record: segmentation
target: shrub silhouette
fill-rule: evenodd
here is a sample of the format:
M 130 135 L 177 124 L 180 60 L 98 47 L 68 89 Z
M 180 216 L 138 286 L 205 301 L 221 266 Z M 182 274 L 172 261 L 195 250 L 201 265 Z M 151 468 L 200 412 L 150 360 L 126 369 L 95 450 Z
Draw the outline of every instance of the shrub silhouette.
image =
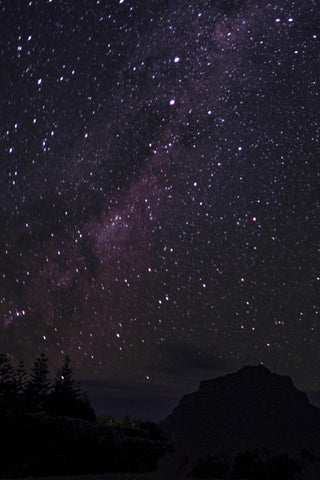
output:
M 238 479 L 246 478 L 252 480 L 265 480 L 269 479 L 268 472 L 268 467 L 265 461 L 263 461 L 258 451 L 248 451 L 243 453 L 238 454 L 235 458 L 232 474 L 232 478 Z
M 291 458 L 286 454 L 281 454 L 270 456 L 265 452 L 260 454 L 256 449 L 255 451 L 248 451 L 237 455 L 235 459 L 232 474 L 232 478 L 243 478 L 255 480 L 293 480 L 296 473 L 299 473 L 302 469 L 301 465 L 298 462 Z
M 211 456 L 206 458 L 200 459 L 198 461 L 193 468 L 191 472 L 191 477 L 202 478 L 202 479 L 209 478 L 226 479 L 230 468 L 227 458 L 223 455 L 219 456 Z
M 270 474 L 268 478 L 275 480 L 293 480 L 296 473 L 299 473 L 302 469 L 300 465 L 286 454 L 280 454 L 273 457 L 269 460 L 269 470 Z
M 140 426 L 139 428 L 145 431 L 150 439 L 152 440 L 159 441 L 167 441 L 167 437 L 166 436 L 158 425 L 153 422 L 150 421 L 140 422 Z
M 119 426 L 119 422 L 116 421 L 112 415 L 108 415 L 100 414 L 97 418 L 97 422 L 102 425 L 107 426 Z
M 300 453 L 300 455 L 301 459 L 305 462 L 309 462 L 312 464 L 320 460 L 319 459 L 312 451 L 311 451 L 306 448 L 304 448 Z

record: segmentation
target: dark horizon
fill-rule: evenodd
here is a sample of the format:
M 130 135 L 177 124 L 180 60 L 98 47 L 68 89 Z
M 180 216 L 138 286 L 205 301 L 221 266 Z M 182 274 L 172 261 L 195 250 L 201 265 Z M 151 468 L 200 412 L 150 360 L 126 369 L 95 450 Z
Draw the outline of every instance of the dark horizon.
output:
M 202 380 L 196 391 L 182 392 L 182 385 L 169 386 L 147 384 L 89 381 L 82 385 L 82 390 L 73 376 L 70 357 L 65 357 L 63 366 L 53 380 L 49 376 L 48 359 L 44 353 L 37 358 L 28 374 L 21 363 L 15 369 L 4 354 L 0 354 L 0 420 L 5 439 L 0 474 L 3 478 L 50 477 L 57 476 L 111 473 L 121 479 L 121 473 L 128 475 L 150 472 L 150 478 L 191 478 L 249 478 L 271 480 L 283 478 L 292 480 L 302 473 L 298 478 L 312 480 L 319 473 L 320 457 L 319 437 L 320 433 L 320 409 L 310 404 L 306 394 L 295 387 L 290 377 L 273 372 L 263 365 L 247 365 L 236 371 L 210 379 Z M 106 414 L 114 417 L 108 418 L 100 413 L 102 404 Z M 95 414 L 93 407 L 100 409 Z
M 126 383 L 114 381 L 102 380 L 83 380 L 80 382 L 82 387 L 89 397 L 91 403 L 97 415 L 111 415 L 116 421 L 121 422 L 125 415 L 135 418 L 152 421 L 157 423 L 165 419 L 179 403 L 182 397 L 187 394 L 192 393 L 198 390 L 202 380 L 209 380 L 212 378 L 204 378 L 193 384 L 185 385 L 158 385 L 142 383 Z M 310 403 L 320 409 L 320 390 L 303 390 L 307 395 Z M 233 373 L 228 371 L 226 374 Z

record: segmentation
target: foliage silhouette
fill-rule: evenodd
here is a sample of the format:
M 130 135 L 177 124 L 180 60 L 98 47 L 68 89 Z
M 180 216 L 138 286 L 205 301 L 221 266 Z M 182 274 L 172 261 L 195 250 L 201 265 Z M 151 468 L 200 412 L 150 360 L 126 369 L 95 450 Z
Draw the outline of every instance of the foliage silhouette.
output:
M 48 405 L 48 401 L 52 383 L 49 378 L 48 359 L 45 354 L 42 353 L 34 362 L 30 374 L 29 379 L 26 386 L 26 398 L 28 406 L 33 410 L 38 410 L 40 411 L 45 410 Z
M 15 371 L 15 379 L 17 390 L 17 395 L 22 396 L 25 392 L 26 387 L 27 383 L 27 372 L 25 368 L 23 360 L 20 360 Z
M 132 418 L 131 420 L 129 415 L 125 415 L 120 423 L 111 415 L 107 415 L 101 414 L 97 417 L 98 424 L 99 422 L 101 425 L 110 426 L 120 426 L 124 428 L 139 429 L 140 429 L 142 424 L 144 423 L 141 419 L 137 418 Z
M 191 477 L 202 478 L 200 479 L 210 478 L 225 479 L 230 469 L 229 463 L 227 458 L 223 455 L 219 456 L 211 456 L 203 459 L 199 459 L 193 468 L 191 472 Z
M 62 366 L 58 371 L 54 381 L 54 385 L 50 396 L 49 403 L 50 410 L 57 414 L 86 419 L 89 420 L 95 420 L 95 414 L 90 404 L 88 397 L 81 389 L 79 383 L 74 380 L 71 365 L 71 358 L 67 355 Z
M 256 450 L 254 451 L 248 451 L 238 454 L 235 459 L 233 468 L 232 477 L 236 479 L 239 478 L 245 478 L 254 480 L 256 479 L 263 480 L 268 478 L 268 468 L 265 461 L 261 457 L 260 452 Z
M 4 415 L 5 414 L 14 410 L 17 394 L 17 389 L 14 370 L 10 363 L 8 358 L 4 354 L 0 354 L 0 414 Z
M 293 480 L 296 474 L 302 470 L 302 466 L 295 460 L 291 458 L 286 454 L 280 454 L 272 456 L 269 456 L 266 451 L 262 452 L 262 453 L 257 450 L 252 451 L 248 451 L 238 454 L 235 459 L 232 474 L 232 478 L 239 479 L 245 478 L 255 480 Z
M 273 480 L 294 480 L 295 474 L 301 472 L 302 468 L 297 462 L 291 458 L 286 454 L 280 454 L 271 458 L 269 462 L 269 471 L 270 473 L 269 478 Z
M 97 422 L 102 425 L 107 426 L 119 426 L 119 422 L 116 421 L 112 415 L 108 415 L 100 414 L 97 418 Z
M 156 469 L 158 460 L 169 448 L 167 443 L 156 438 L 156 426 L 150 423 L 145 430 L 138 428 L 140 421 L 125 419 L 126 426 L 113 425 L 95 421 L 95 414 L 85 393 L 73 378 L 70 357 L 66 356 L 53 382 L 49 377 L 48 358 L 43 354 L 34 361 L 28 376 L 22 361 L 14 369 L 6 355 L 0 355 L 0 412 L 2 443 L 0 477 L 25 477 L 33 475 L 65 475 L 90 473 L 147 471 Z
M 145 431 L 148 435 L 150 439 L 157 441 L 166 441 L 166 437 L 161 428 L 156 424 L 154 422 L 146 421 L 147 422 L 143 422 L 140 424 L 140 428 Z
M 121 426 L 126 428 L 130 428 L 131 426 L 131 421 L 129 415 L 125 415 L 121 423 Z

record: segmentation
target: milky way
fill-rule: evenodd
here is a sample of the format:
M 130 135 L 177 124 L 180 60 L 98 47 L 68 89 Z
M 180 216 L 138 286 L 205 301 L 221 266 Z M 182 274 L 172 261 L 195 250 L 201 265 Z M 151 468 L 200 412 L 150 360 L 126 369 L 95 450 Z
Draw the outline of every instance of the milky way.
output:
M 65 353 L 71 354 L 78 377 L 173 383 L 187 383 L 250 363 L 263 363 L 281 373 L 289 373 L 302 386 L 315 388 L 320 380 L 319 329 L 319 62 L 319 11 L 315 1 L 194 1 L 101 1 L 1 1 L 1 193 L 0 349 L 14 361 L 24 357 L 28 363 L 40 352 L 46 352 L 53 366 L 59 366 Z

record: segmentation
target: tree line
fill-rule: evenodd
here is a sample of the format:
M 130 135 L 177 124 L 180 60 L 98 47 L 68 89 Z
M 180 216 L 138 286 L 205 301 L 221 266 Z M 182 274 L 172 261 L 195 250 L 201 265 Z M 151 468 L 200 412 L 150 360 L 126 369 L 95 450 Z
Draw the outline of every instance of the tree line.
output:
M 17 478 L 32 476 L 65 475 L 112 472 L 142 472 L 155 470 L 160 457 L 171 449 L 159 427 L 151 422 L 143 422 L 125 417 L 120 425 L 111 417 L 99 416 L 98 421 L 87 396 L 82 390 L 78 382 L 74 380 L 69 356 L 65 357 L 54 378 L 49 377 L 48 358 L 43 354 L 36 358 L 28 373 L 22 361 L 13 368 L 7 355 L 0 354 L 0 420 L 3 443 L 1 452 L 0 477 Z
M 80 418 L 90 420 L 95 420 L 96 416 L 87 396 L 80 386 L 78 382 L 74 380 L 71 365 L 71 360 L 69 356 L 65 356 L 62 366 L 58 370 L 54 379 L 49 378 L 48 357 L 43 353 L 34 361 L 29 373 L 25 368 L 24 362 L 20 361 L 14 368 L 5 354 L 0 354 L 0 416 L 14 414 L 37 413 L 46 412 L 59 415 Z

